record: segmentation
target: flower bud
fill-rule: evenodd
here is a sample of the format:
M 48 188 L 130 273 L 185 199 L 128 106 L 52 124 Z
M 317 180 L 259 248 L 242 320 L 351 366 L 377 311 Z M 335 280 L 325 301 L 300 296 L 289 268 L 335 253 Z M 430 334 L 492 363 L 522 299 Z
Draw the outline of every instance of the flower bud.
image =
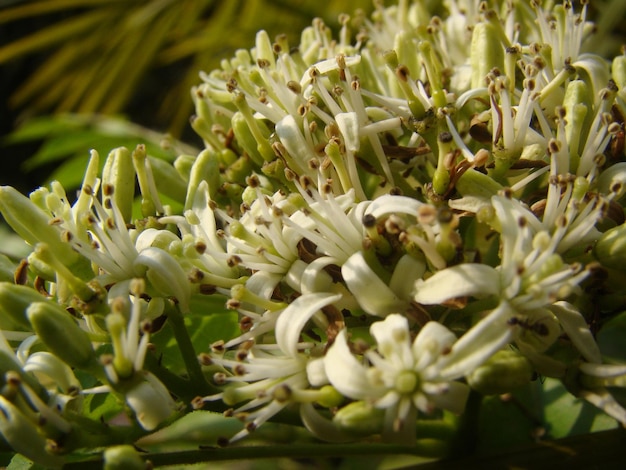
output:
M 240 420 L 209 411 L 193 411 L 166 427 L 140 439 L 136 443 L 141 449 L 149 449 L 155 446 L 159 449 L 170 447 L 177 450 L 181 444 L 191 445 L 198 444 L 213 446 L 240 431 L 243 426 Z
M 106 159 L 102 173 L 102 186 L 105 193 L 111 189 L 113 190 L 111 197 L 115 205 L 119 208 L 124 220 L 128 223 L 131 221 L 132 211 L 132 205 L 134 197 L 135 187 L 135 171 L 133 165 L 131 154 L 125 147 L 120 147 L 111 151 Z
M 148 468 L 145 462 L 141 458 L 139 453 L 132 445 L 120 445 L 116 446 L 110 447 L 104 451 L 104 470 L 142 470 Z
M 178 202 L 182 203 L 184 202 L 187 189 L 187 184 L 182 178 L 174 166 L 169 162 L 163 159 L 154 157 L 148 157 L 156 185 L 157 188 L 160 193 Z
M 126 401 L 128 405 L 134 412 L 137 420 L 143 429 L 150 431 L 154 429 L 160 424 L 171 416 L 177 409 L 176 404 L 164 384 L 160 382 L 158 378 L 148 372 L 144 372 L 144 376 L 142 380 L 132 387 L 126 394 Z
M 491 70 L 497 68 L 504 71 L 504 49 L 501 44 L 497 30 L 492 24 L 485 22 L 479 22 L 473 27 L 470 57 L 470 61 L 472 69 L 471 84 L 471 88 L 480 88 L 485 86 L 485 79 Z
M 383 409 L 375 408 L 372 404 L 365 401 L 355 401 L 341 408 L 334 416 L 333 422 L 342 430 L 358 436 L 366 436 L 380 432 L 383 427 L 384 415 L 385 413 Z
M 621 271 L 624 271 L 626 264 L 626 224 L 623 224 L 606 231 L 600 238 L 593 249 L 594 256 L 603 266 Z
M 614 58 L 611 65 L 611 75 L 613 80 L 617 86 L 619 95 L 622 99 L 626 100 L 626 55 L 622 55 Z
M 16 329 L 30 331 L 30 324 L 27 319 L 25 313 L 30 304 L 37 302 L 47 302 L 46 298 L 30 287 L 5 282 L 0 283 L 0 328 L 7 330 Z
M 0 395 L 0 432 L 4 438 L 14 451 L 23 455 L 34 462 L 46 468 L 57 468 L 62 466 L 64 462 L 63 458 L 57 455 L 50 454 L 47 450 L 47 440 L 38 430 L 34 423 L 25 416 L 21 411 L 5 398 Z
M 91 342 L 86 332 L 80 328 L 68 312 L 58 305 L 52 302 L 34 302 L 26 309 L 26 315 L 35 332 L 48 349 L 51 352 L 71 367 L 88 368 L 94 365 L 96 358 Z
M 514 351 L 510 350 L 501 350 L 493 355 L 493 356 L 480 366 L 472 371 L 467 377 L 468 384 L 474 389 L 485 395 L 491 395 L 507 393 L 530 382 L 533 376 L 533 369 L 531 364 L 525 357 Z
M 240 113 L 235 113 L 231 121 L 233 130 L 239 142 L 240 135 L 247 142 L 251 145 L 250 137 L 250 133 L 255 142 L 251 148 L 257 150 L 249 155 L 254 162 L 258 164 L 264 161 L 270 161 L 274 159 L 275 155 L 269 143 L 269 138 L 270 134 L 268 128 L 261 125 L 255 117 L 243 94 L 239 93 L 235 97 L 233 101 Z M 261 159 L 255 158 L 260 155 Z
M 202 181 L 207 181 L 209 196 L 214 197 L 219 187 L 220 183 L 219 161 L 217 153 L 210 149 L 204 149 L 197 157 L 190 170 L 189 180 L 185 202 L 185 210 L 190 210 L 195 199 L 196 191 Z
M 68 244 L 62 242 L 60 230 L 49 224 L 51 217 L 29 199 L 12 187 L 6 186 L 0 186 L 0 212 L 6 221 L 27 243 L 34 245 L 40 241 L 45 241 L 66 264 L 70 265 L 80 257 Z

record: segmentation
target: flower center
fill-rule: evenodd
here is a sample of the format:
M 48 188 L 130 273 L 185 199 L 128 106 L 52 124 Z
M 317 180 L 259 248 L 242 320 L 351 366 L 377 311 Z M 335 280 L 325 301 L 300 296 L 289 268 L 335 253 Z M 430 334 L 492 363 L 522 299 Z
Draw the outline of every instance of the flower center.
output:
M 404 370 L 399 373 L 396 378 L 395 383 L 395 388 L 399 394 L 411 394 L 418 388 L 420 380 L 418 375 L 416 372 L 409 370 Z

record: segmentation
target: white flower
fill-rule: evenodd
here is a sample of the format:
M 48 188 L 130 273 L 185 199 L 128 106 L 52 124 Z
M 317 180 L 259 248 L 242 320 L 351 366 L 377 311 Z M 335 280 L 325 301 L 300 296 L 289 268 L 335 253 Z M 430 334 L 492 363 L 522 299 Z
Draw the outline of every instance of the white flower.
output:
M 453 298 L 471 296 L 477 298 L 495 296 L 499 301 L 499 306 L 465 334 L 462 340 L 473 337 L 476 331 L 488 330 L 488 335 L 476 340 L 485 343 L 491 341 L 494 351 L 513 339 L 524 353 L 534 355 L 543 353 L 559 337 L 562 328 L 584 356 L 598 357 L 597 348 L 587 329 L 580 325 L 587 325 L 580 313 L 569 304 L 558 301 L 566 298 L 576 291 L 577 286 L 589 273 L 579 265 L 565 263 L 558 252 L 569 247 L 567 220 L 563 216 L 550 236 L 550 229 L 516 201 L 504 197 L 494 196 L 492 202 L 501 232 L 500 266 L 494 268 L 485 264 L 465 263 L 439 271 L 425 281 L 419 280 L 416 285 L 415 301 L 424 304 L 439 304 Z M 593 228 L 595 219 L 581 221 L 582 229 L 578 230 L 575 223 L 571 229 L 580 240 Z
M 341 331 L 324 358 L 326 373 L 331 384 L 345 396 L 357 400 L 370 400 L 376 407 L 385 409 L 385 425 L 384 434 L 387 439 L 409 442 L 414 438 L 416 411 L 431 413 L 438 407 L 460 413 L 464 407 L 470 389 L 465 385 L 454 380 L 465 372 L 448 373 L 441 365 L 456 340 L 455 335 L 439 322 L 427 322 L 412 343 L 407 318 L 398 314 L 390 314 L 385 320 L 372 324 L 370 330 L 377 343 L 377 349 L 364 352 L 364 362 L 359 361 L 351 352 L 347 342 L 347 333 L 345 329 Z
M 329 325 L 328 319 L 322 314 L 321 309 L 338 301 L 341 296 L 337 294 L 317 293 L 302 295 L 282 311 L 274 312 L 278 317 L 275 321 L 276 344 L 264 344 L 259 341 L 252 345 L 248 341 L 250 335 L 244 335 L 229 342 L 226 346 L 241 344 L 233 359 L 228 353 L 223 356 L 200 357 L 203 362 L 221 366 L 224 370 L 215 374 L 214 379 L 218 384 L 233 383 L 221 393 L 210 396 L 197 398 L 194 402 L 194 406 L 199 407 L 207 401 L 221 400 L 230 405 L 247 401 L 232 412 L 247 424 L 245 428 L 230 439 L 231 442 L 240 439 L 255 429 L 290 404 L 320 403 L 325 406 L 331 406 L 340 398 L 332 387 L 327 387 L 324 373 L 320 371 L 319 360 L 315 355 L 320 355 L 321 351 L 312 343 L 304 343 L 300 341 L 300 335 L 303 329 L 310 321 L 324 329 Z M 305 407 L 302 411 L 309 417 L 306 421 L 315 426 L 314 414 L 311 409 Z

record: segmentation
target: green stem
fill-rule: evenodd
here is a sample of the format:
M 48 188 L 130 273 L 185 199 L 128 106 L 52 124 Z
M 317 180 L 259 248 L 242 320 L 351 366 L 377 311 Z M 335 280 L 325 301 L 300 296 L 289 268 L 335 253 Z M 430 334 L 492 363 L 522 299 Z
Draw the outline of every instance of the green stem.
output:
M 370 443 L 354 444 L 330 444 L 326 445 L 314 444 L 304 444 L 285 446 L 264 446 L 228 447 L 224 448 L 212 447 L 199 450 L 149 454 L 145 457 L 155 466 L 195 464 L 212 461 L 257 459 L 262 458 L 276 458 L 313 459 L 335 457 L 389 455 L 407 455 L 420 456 L 433 454 L 433 448 L 432 441 L 422 444 L 418 441 L 417 445 L 375 444 Z M 64 470 L 92 468 L 102 468 L 102 458 L 69 463 L 64 466 Z
M 451 448 L 452 452 L 452 458 L 458 458 L 470 455 L 474 452 L 478 442 L 478 427 L 483 395 L 471 389 L 467 402 L 465 410 L 459 421 L 456 437 L 453 439 Z
M 168 310 L 168 320 L 173 332 L 190 380 L 191 381 L 190 388 L 197 395 L 207 395 L 215 392 L 207 381 L 203 373 L 199 362 L 182 314 L 177 305 Z

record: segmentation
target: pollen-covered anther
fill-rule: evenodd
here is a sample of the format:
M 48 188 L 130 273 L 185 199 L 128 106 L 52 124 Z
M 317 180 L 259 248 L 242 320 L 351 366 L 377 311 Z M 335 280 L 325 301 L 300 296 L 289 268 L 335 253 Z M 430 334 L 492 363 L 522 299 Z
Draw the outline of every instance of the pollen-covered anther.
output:
M 403 219 L 392 213 L 385 221 L 385 230 L 390 234 L 397 234 L 405 230 L 405 224 Z
M 433 223 L 436 219 L 437 215 L 437 211 L 435 207 L 429 205 L 425 205 L 418 208 L 418 223 L 423 224 L 429 225 Z
M 243 364 L 236 364 L 232 369 L 233 373 L 238 376 L 242 376 L 246 374 L 248 372 Z
M 260 186 L 260 181 L 257 175 L 251 175 L 247 177 L 246 178 L 246 184 L 250 187 L 255 188 Z
M 145 320 L 141 322 L 140 328 L 142 333 L 144 334 L 148 334 L 152 333 L 152 322 L 149 320 Z
M 205 404 L 205 400 L 204 397 L 198 396 L 196 396 L 196 397 L 192 399 L 190 404 L 194 410 L 198 410 L 203 408 Z
M 216 372 L 213 376 L 212 378 L 215 385 L 224 385 L 226 382 L 227 377 L 225 373 L 221 372 Z
M 221 340 L 221 339 L 214 342 L 210 345 L 211 350 L 215 353 L 218 354 L 222 354 L 225 350 L 225 344 L 224 340 Z
M 246 360 L 248 356 L 248 351 L 244 349 L 239 349 L 236 351 L 235 358 L 236 360 L 240 362 L 242 362 Z
M 226 303 L 226 308 L 227 308 L 231 310 L 236 310 L 240 308 L 241 307 L 241 303 L 239 300 L 235 299 L 228 299 Z
M 199 269 L 197 268 L 193 268 L 188 274 L 188 280 L 192 283 L 200 283 L 204 277 L 204 273 Z
M 209 366 L 213 364 L 213 361 L 210 355 L 206 353 L 200 353 L 198 356 L 198 362 L 203 366 Z
M 245 317 L 242 317 L 239 323 L 240 331 L 245 332 L 249 331 L 252 327 L 254 323 L 252 318 L 248 316 L 243 316 Z
M 227 265 L 230 267 L 235 267 L 239 265 L 242 261 L 240 257 L 236 255 L 231 255 L 227 260 Z

